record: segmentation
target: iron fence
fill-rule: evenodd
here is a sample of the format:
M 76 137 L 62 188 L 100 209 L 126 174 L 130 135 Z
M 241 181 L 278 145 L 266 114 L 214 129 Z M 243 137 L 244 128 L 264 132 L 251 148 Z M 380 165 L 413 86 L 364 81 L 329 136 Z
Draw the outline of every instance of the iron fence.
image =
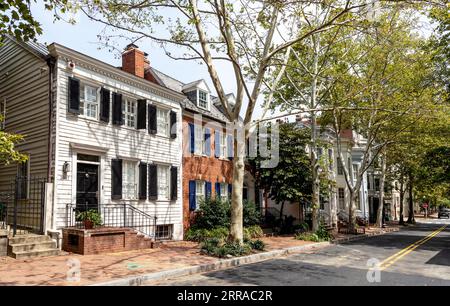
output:
M 143 211 L 129 204 L 124 203 L 116 204 L 91 204 L 87 203 L 85 204 L 67 204 L 66 209 L 66 226 L 71 227 L 85 229 L 90 227 L 89 222 L 85 222 L 86 216 L 82 212 L 89 212 L 90 216 L 99 217 L 99 224 L 95 224 L 94 227 L 103 227 L 130 228 L 146 236 L 157 240 L 159 235 L 156 235 L 157 225 L 157 216 L 151 216 Z

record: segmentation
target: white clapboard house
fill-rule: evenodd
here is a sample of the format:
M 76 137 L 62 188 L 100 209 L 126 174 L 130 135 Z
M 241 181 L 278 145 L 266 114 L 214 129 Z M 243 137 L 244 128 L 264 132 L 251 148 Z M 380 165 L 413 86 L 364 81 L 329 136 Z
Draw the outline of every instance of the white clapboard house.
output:
M 56 43 L 46 46 L 31 42 L 25 43 L 6 37 L 0 47 L 0 104 L 5 120 L 2 127 L 5 131 L 19 133 L 26 137 L 16 148 L 28 155 L 28 162 L 19 165 L 15 164 L 0 167 L 0 202 L 3 208 L 1 223 L 4 229 L 47 234 L 76 223 L 74 213 L 88 209 L 96 209 L 108 214 L 103 216 L 106 225 L 118 226 L 122 221 L 124 226 L 135 227 L 151 225 L 152 229 L 142 229 L 143 233 L 158 239 L 183 239 L 181 176 L 182 170 L 181 103 L 186 97 L 181 93 L 151 82 L 145 72 L 149 64 L 145 54 L 132 45 L 128 46 L 123 53 L 122 67 L 115 67 Z

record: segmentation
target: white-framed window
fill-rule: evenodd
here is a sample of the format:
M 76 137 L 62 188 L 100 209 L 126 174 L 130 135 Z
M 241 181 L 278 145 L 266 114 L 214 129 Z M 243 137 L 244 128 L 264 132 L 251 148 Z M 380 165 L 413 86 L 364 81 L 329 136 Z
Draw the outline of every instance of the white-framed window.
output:
M 158 179 L 157 177 L 158 185 L 158 199 L 161 200 L 168 200 L 169 198 L 170 187 L 169 170 L 169 166 L 163 165 L 158 165 L 157 167 L 157 171 Z
M 138 199 L 138 182 L 137 173 L 138 163 L 134 161 L 123 160 L 123 168 L 122 189 L 123 199 L 130 200 L 134 200 Z
M 99 94 L 100 88 L 85 84 L 81 83 L 80 86 L 80 114 L 85 117 L 94 119 L 98 119 L 99 107 Z
M 156 226 L 155 237 L 158 240 L 172 239 L 173 227 L 172 223 L 168 225 L 158 225 Z
M 200 207 L 200 203 L 204 200 L 206 196 L 205 181 L 197 180 L 196 183 L 196 209 L 198 209 Z
M 357 164 L 353 164 L 353 180 L 357 180 L 358 170 L 358 166 Z
M 344 188 L 338 188 L 338 200 L 339 208 L 341 209 L 345 209 L 345 193 Z
M 198 155 L 202 155 L 204 147 L 203 142 L 204 144 L 204 138 L 203 127 L 200 125 L 195 125 L 194 131 L 195 135 L 195 151 L 194 153 Z
M 222 201 L 227 201 L 228 199 L 228 184 L 224 183 L 221 183 L 220 186 L 220 197 Z
M 198 106 L 204 109 L 208 109 L 208 93 L 200 90 L 198 92 Z
M 220 157 L 225 158 L 227 153 L 227 134 L 225 133 L 221 133 L 221 137 L 220 152 Z
M 162 109 L 158 108 L 157 111 L 157 133 L 164 136 L 169 136 L 170 134 L 170 124 L 169 111 L 165 109 Z
M 136 101 L 129 98 L 124 98 L 122 102 L 122 115 L 123 121 L 125 126 L 133 128 L 136 128 L 137 119 L 137 103 Z

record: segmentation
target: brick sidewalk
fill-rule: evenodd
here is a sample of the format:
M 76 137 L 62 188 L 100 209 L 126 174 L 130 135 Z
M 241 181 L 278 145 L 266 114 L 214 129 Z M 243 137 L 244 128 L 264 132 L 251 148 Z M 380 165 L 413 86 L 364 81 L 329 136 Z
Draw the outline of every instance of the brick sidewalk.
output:
M 216 262 L 218 258 L 200 255 L 198 243 L 184 242 L 173 242 L 162 245 L 161 248 L 96 255 L 82 255 L 66 253 L 60 256 L 45 257 L 28 260 L 18 260 L 8 257 L 0 257 L 0 285 L 87 285 L 137 275 Z M 310 244 L 310 242 L 296 240 L 291 236 L 286 237 L 265 237 L 261 239 L 267 244 L 267 251 Z M 69 268 L 68 259 L 74 259 L 80 261 L 81 273 L 81 282 L 70 282 L 66 279 Z

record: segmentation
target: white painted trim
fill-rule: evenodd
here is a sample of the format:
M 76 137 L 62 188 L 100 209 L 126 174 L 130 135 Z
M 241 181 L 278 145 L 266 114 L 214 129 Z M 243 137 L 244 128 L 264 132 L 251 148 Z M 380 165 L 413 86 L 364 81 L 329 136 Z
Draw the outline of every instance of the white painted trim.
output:
M 86 144 L 70 142 L 70 147 L 80 153 L 93 154 L 93 152 L 98 153 L 105 153 L 109 151 L 109 148 L 95 146 Z

